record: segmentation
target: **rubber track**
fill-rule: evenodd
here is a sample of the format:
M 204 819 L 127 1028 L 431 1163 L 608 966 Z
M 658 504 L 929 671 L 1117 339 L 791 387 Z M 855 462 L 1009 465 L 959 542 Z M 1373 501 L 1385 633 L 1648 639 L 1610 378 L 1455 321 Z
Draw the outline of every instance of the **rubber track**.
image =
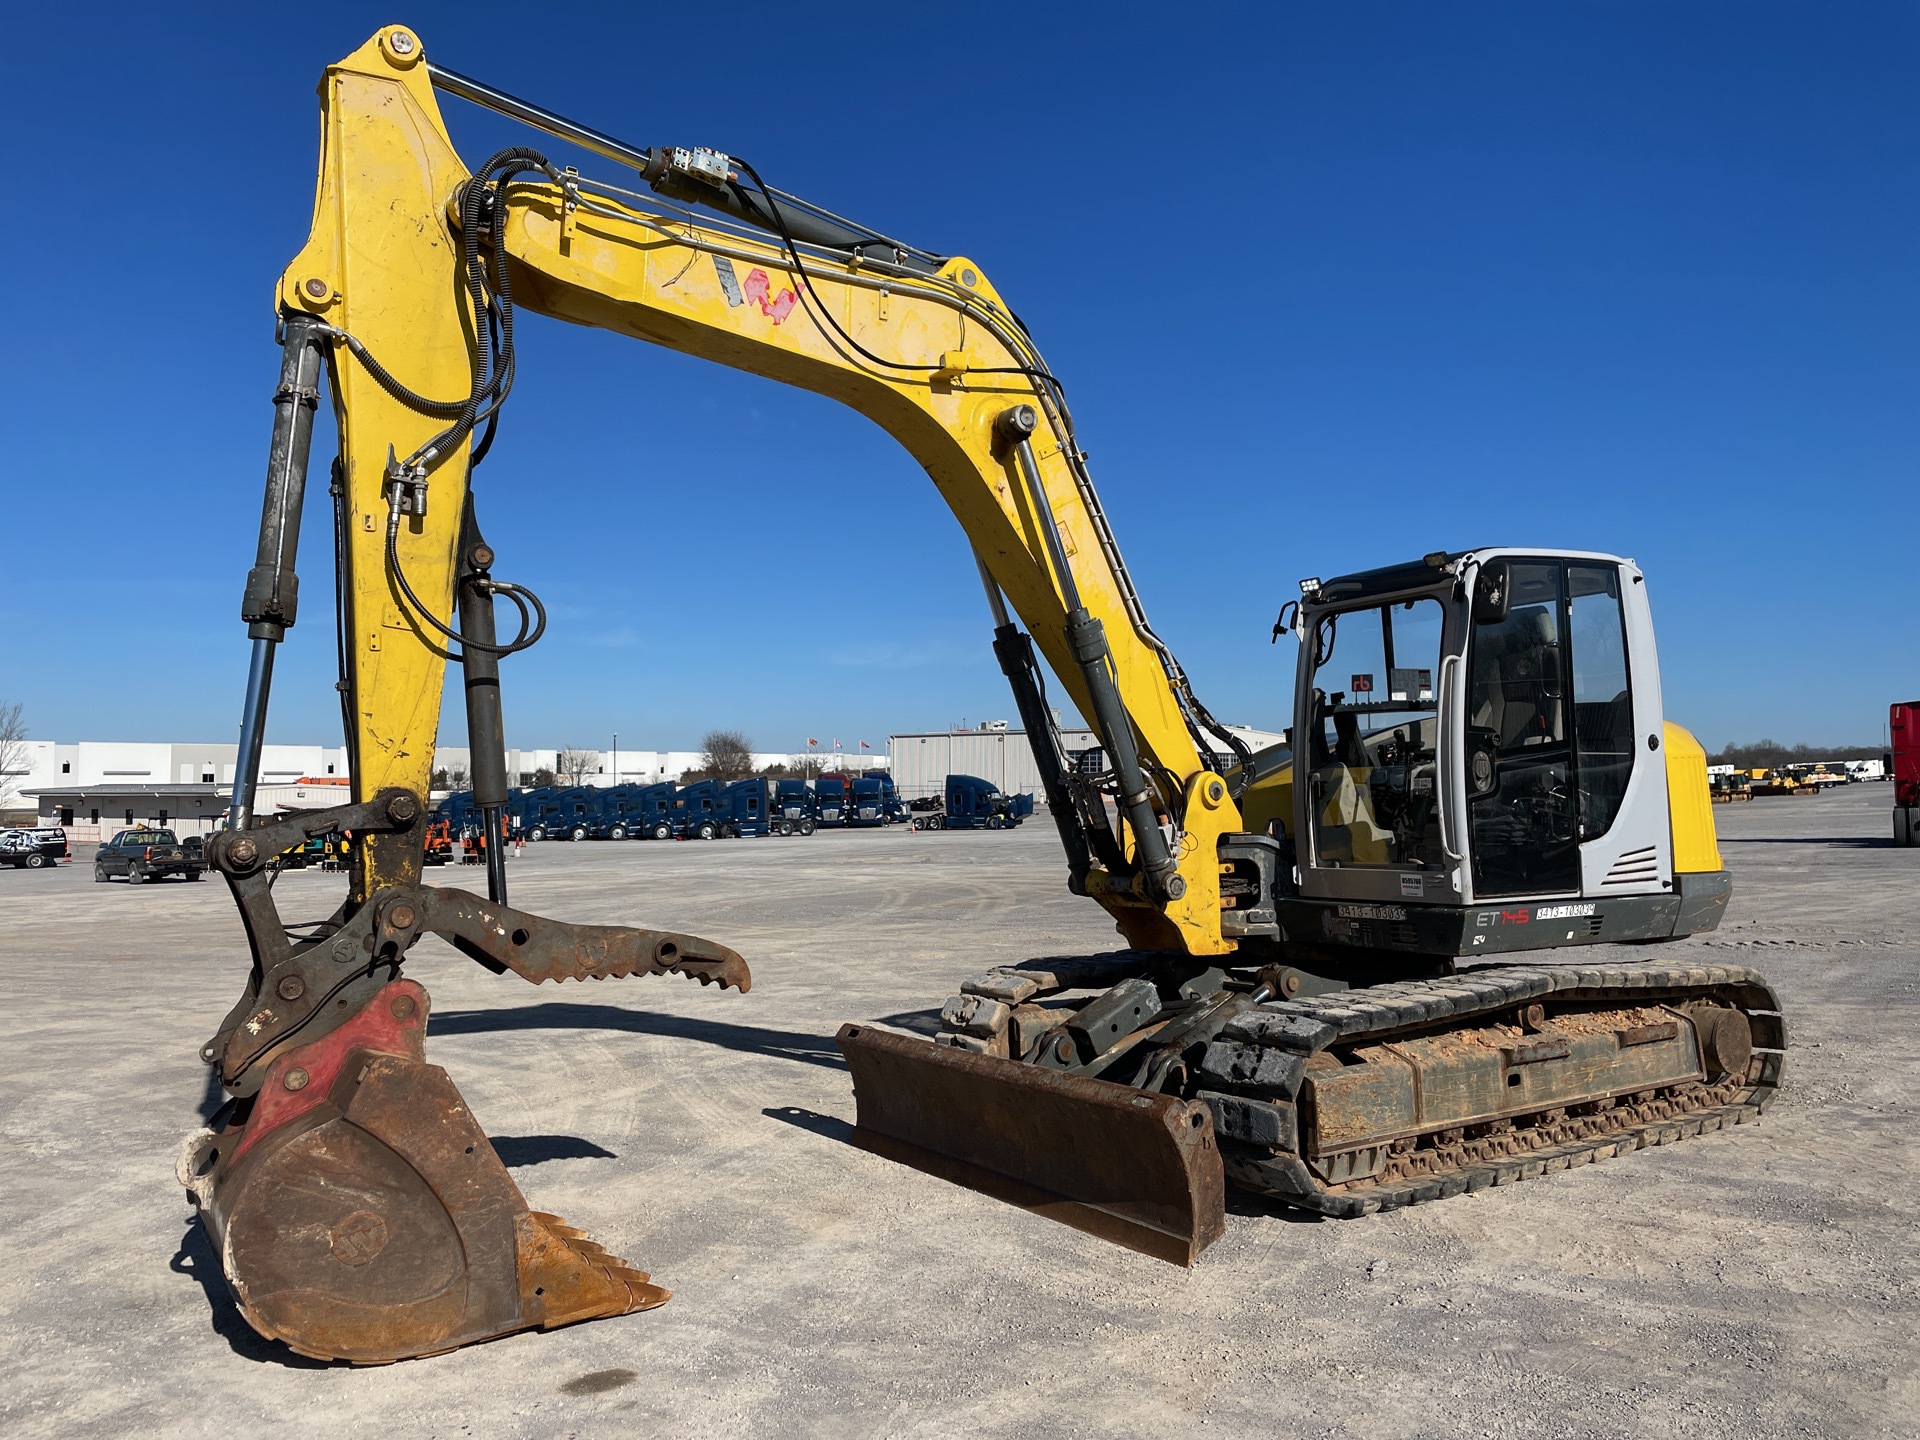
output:
M 1754 1120 L 1768 1107 L 1780 1084 L 1787 1038 L 1776 995 L 1758 973 L 1741 966 L 1678 967 L 1653 964 L 1603 967 L 1490 965 L 1470 968 L 1440 980 L 1404 982 L 1262 1005 L 1231 1020 L 1206 1050 L 1195 1077 L 1203 1090 L 1216 1092 L 1215 1112 L 1227 1174 L 1234 1183 L 1292 1205 L 1336 1218 L 1351 1218 L 1511 1183 Z M 1504 1016 L 1518 1004 L 1547 996 L 1563 1003 L 1653 1005 L 1712 998 L 1745 1011 L 1754 1030 L 1754 1058 L 1733 1101 L 1555 1146 L 1394 1182 L 1329 1190 L 1288 1146 L 1249 1144 L 1234 1135 L 1231 1096 L 1260 1101 L 1290 1124 L 1306 1058 L 1331 1045 L 1365 1044 Z

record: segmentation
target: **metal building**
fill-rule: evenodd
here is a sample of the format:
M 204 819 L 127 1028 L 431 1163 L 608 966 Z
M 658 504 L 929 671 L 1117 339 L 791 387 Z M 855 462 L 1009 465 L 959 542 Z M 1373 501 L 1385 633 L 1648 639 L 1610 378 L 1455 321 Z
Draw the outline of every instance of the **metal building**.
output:
M 1005 794 L 1041 793 L 1040 777 L 1024 730 L 985 727 L 961 731 L 890 735 L 887 748 L 890 772 L 903 796 L 910 799 L 942 793 L 947 774 L 966 774 L 988 780 Z M 1062 730 L 1061 737 L 1069 753 L 1096 746 L 1092 731 L 1086 729 Z

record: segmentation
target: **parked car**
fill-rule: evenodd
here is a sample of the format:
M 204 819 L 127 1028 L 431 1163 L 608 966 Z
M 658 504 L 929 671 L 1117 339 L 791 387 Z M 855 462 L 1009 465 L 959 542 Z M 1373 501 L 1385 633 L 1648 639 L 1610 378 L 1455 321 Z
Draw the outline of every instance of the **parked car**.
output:
M 66 832 L 61 827 L 33 827 L 0 831 L 0 863 L 18 868 L 48 868 L 70 857 Z
M 133 828 L 119 831 L 96 852 L 94 870 L 95 881 L 103 883 L 115 875 L 122 876 L 132 885 L 172 875 L 191 881 L 199 881 L 206 867 L 204 859 L 196 859 L 183 848 L 172 830 L 152 828 Z

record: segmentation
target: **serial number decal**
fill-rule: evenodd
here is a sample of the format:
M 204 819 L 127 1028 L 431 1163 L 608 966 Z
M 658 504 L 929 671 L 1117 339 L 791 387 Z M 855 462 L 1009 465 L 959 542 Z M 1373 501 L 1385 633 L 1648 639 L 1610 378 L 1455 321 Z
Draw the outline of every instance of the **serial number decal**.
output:
M 1595 913 L 1596 907 L 1594 903 L 1569 904 L 1535 907 L 1535 918 L 1539 920 L 1548 920 L 1583 917 L 1590 917 Z
M 1369 904 L 1341 904 L 1337 910 L 1338 917 L 1345 919 L 1391 921 L 1404 921 L 1407 917 L 1406 909 L 1402 906 Z

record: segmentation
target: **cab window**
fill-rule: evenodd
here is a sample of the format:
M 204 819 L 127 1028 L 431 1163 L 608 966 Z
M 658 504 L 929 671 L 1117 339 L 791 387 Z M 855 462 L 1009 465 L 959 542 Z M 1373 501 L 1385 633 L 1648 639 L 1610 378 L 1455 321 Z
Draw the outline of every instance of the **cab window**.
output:
M 1313 722 L 1308 736 L 1315 863 L 1332 868 L 1444 866 L 1437 805 L 1436 750 L 1438 735 L 1437 680 L 1444 614 L 1439 600 L 1427 597 L 1322 617 L 1314 634 Z
M 1508 591 L 1506 613 L 1480 618 L 1473 628 L 1468 663 L 1466 779 L 1476 894 L 1488 896 L 1578 889 L 1578 836 L 1567 706 L 1564 566 L 1558 562 L 1505 562 Z
M 1605 834 L 1619 813 L 1635 761 L 1634 723 L 1619 569 L 1613 565 L 1572 565 L 1568 566 L 1568 578 L 1580 832 L 1585 841 Z

